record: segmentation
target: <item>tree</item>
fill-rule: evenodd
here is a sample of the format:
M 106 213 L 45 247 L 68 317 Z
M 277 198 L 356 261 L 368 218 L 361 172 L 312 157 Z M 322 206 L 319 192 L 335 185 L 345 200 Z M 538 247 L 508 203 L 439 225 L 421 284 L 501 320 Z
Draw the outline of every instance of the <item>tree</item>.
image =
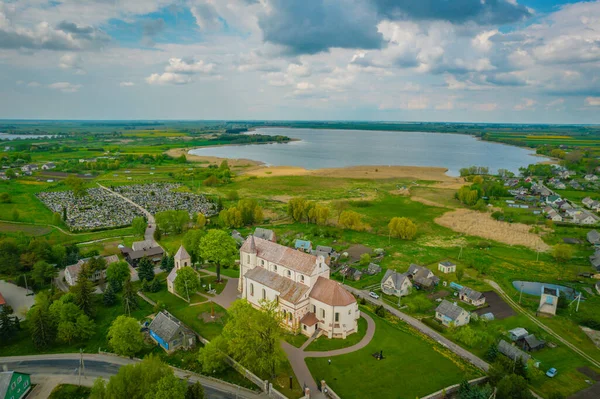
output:
M 140 324 L 136 319 L 122 315 L 119 315 L 113 322 L 108 332 L 109 344 L 115 352 L 120 355 L 132 357 L 142 349 L 144 340 L 142 332 L 140 330 Z
M 156 292 L 160 291 L 161 287 L 161 283 L 159 279 L 156 276 L 152 281 L 149 286 L 149 291 L 152 292 Z
M 368 266 L 371 261 L 371 257 L 369 253 L 365 253 L 361 255 L 360 258 L 359 262 L 361 266 L 366 267 L 364 266 Z
M 34 306 L 28 311 L 27 318 L 34 345 L 38 349 L 43 349 L 49 346 L 54 341 L 56 333 L 52 317 L 49 310 L 50 305 L 50 301 L 46 294 L 40 292 L 36 297 Z
M 190 220 L 190 216 L 188 212 L 184 210 L 170 210 L 166 211 L 158 212 L 155 214 L 155 218 L 157 226 L 163 232 L 174 234 L 178 234 L 182 233 L 188 224 Z
M 205 215 L 201 213 L 198 213 L 196 220 L 196 224 L 197 228 L 202 229 L 205 227 L 207 220 Z
M 223 209 L 219 214 L 219 221 L 222 226 L 228 228 L 235 228 L 243 226 L 243 221 L 241 211 L 234 207 L 227 209 Z
M 71 287 L 71 291 L 74 295 L 74 302 L 83 312 L 89 316 L 93 316 L 93 299 L 92 297 L 94 289 L 91 281 L 87 277 L 83 270 L 87 268 L 85 264 L 83 265 L 79 274 L 75 285 Z
M 131 276 L 130 269 L 128 263 L 124 261 L 119 262 L 111 263 L 108 267 L 106 271 L 106 278 L 110 285 L 112 285 L 115 292 L 121 291 L 124 282 Z
M 188 385 L 185 395 L 185 399 L 205 399 L 205 395 L 203 386 L 199 383 L 201 382 L 197 382 L 191 385 Z
M 417 228 L 416 224 L 409 219 L 405 217 L 395 217 L 390 220 L 388 227 L 391 236 L 400 238 L 406 240 L 411 240 L 415 237 L 417 232 Z
M 346 210 L 341 213 L 339 220 L 339 224 L 341 228 L 346 229 L 355 230 L 357 231 L 364 230 L 364 225 L 362 222 L 360 214 L 354 211 Z
M 138 236 L 144 236 L 147 227 L 147 223 L 145 219 L 142 217 L 135 217 L 132 221 L 132 227 L 134 231 L 134 234 Z
M 200 240 L 200 248 L 199 253 L 202 258 L 207 262 L 215 264 L 217 273 L 217 282 L 221 282 L 221 266 L 233 263 L 233 260 L 239 256 L 239 254 L 236 242 L 231 236 L 224 231 L 212 229 Z
M 12 200 L 10 194 L 6 192 L 2 192 L 4 193 L 0 193 L 0 203 L 6 204 L 11 203 Z
M 44 261 L 38 261 L 33 265 L 32 274 L 32 278 L 34 282 L 40 286 L 45 285 L 47 281 L 52 280 L 58 273 L 55 267 L 51 265 Z
M 552 255 L 557 263 L 563 264 L 567 262 L 572 258 L 573 254 L 573 250 L 571 246 L 567 244 L 556 244 L 552 249 Z
M 532 399 L 534 398 L 529 389 L 527 385 L 527 381 L 522 377 L 518 375 L 513 374 L 505 376 L 497 385 L 496 398 L 499 399 Z
M 462 268 L 457 268 L 456 271 L 456 277 L 458 282 L 460 283 L 464 275 L 464 269 Z
M 65 184 L 73 191 L 73 195 L 76 197 L 82 197 L 86 195 L 87 193 L 86 189 L 84 188 L 84 184 L 83 180 L 73 175 L 69 175 L 64 181 Z
M 0 346 L 4 343 L 8 343 L 11 339 L 20 329 L 20 322 L 18 317 L 13 315 L 13 311 L 12 307 L 8 305 L 3 305 L 5 306 L 0 307 Z
M 495 344 L 494 342 L 493 344 L 491 344 L 486 353 L 485 357 L 489 362 L 493 362 L 496 361 L 497 358 L 499 353 L 496 342 Z
M 131 280 L 127 279 L 124 285 L 123 292 L 123 301 L 124 311 L 128 314 L 130 314 L 132 310 L 138 309 L 137 296 L 132 286 Z
M 140 260 L 138 267 L 138 274 L 140 281 L 151 281 L 154 277 L 154 267 L 151 261 L 146 257 L 145 257 Z
M 180 399 L 184 399 L 187 391 L 187 383 L 183 381 L 178 378 L 172 373 L 171 373 L 164 376 L 158 380 L 154 387 L 154 389 L 146 394 L 145 399 L 160 399 L 169 398 Z
M 306 218 L 307 218 L 307 214 L 309 207 L 309 203 L 305 198 L 301 197 L 296 197 L 291 199 L 288 203 L 288 214 L 294 221 L 299 222 Z
M 174 281 L 175 291 L 189 301 L 190 296 L 197 292 L 200 287 L 200 279 L 199 275 L 195 272 L 193 268 L 189 266 L 181 268 L 177 271 L 177 275 Z
M 215 374 L 225 370 L 227 367 L 226 363 L 224 362 L 225 356 L 224 352 L 226 344 L 221 336 L 214 339 L 207 345 L 200 349 L 198 359 L 202 367 L 202 371 L 206 374 Z
M 162 394 L 161 398 L 185 399 L 185 386 L 183 381 L 179 382 L 184 391 L 182 392 L 176 387 L 178 383 L 170 378 L 174 376 L 173 370 L 164 363 L 155 355 L 151 355 L 145 358 L 141 362 L 120 367 L 118 373 L 110 378 L 109 382 L 104 384 L 95 382 L 92 389 L 91 398 L 96 399 L 102 399 L 125 398 L 133 399 L 158 398 L 156 394 L 158 391 Z M 167 377 L 169 380 L 162 380 Z M 173 390 L 167 388 L 169 387 L 174 388 Z
M 341 215 L 349 206 L 348 202 L 346 201 L 337 201 L 333 203 L 333 207 L 336 213 L 337 217 L 337 222 L 339 225 Z
M 103 302 L 106 307 L 110 307 L 114 305 L 116 302 L 116 296 L 115 291 L 112 284 L 108 284 L 103 294 Z
M 167 255 L 163 255 L 160 265 L 161 270 L 165 271 L 166 272 L 170 272 L 169 267 L 168 269 L 169 263 L 169 258 Z
M 199 254 L 200 240 L 205 235 L 204 231 L 200 230 L 190 230 L 185 233 L 183 240 L 183 245 L 186 250 L 190 255 L 192 264 L 194 264 L 199 261 Z
M 476 204 L 480 197 L 480 191 L 471 187 L 471 186 L 466 185 L 457 191 L 456 197 L 460 202 L 468 206 L 472 206 Z

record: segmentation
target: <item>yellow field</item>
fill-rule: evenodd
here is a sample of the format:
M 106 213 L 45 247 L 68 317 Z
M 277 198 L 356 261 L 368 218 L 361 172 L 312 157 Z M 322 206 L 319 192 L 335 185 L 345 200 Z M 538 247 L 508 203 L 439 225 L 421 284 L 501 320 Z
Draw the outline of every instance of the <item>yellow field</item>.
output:
M 547 135 L 529 135 L 525 137 L 528 139 L 534 140 L 553 139 L 573 139 L 573 137 L 569 136 L 565 136 Z

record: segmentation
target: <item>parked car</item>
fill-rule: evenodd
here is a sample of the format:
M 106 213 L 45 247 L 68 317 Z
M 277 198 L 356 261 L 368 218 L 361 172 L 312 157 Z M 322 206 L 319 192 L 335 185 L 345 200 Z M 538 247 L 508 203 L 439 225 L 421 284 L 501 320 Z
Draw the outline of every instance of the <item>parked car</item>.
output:
M 372 291 L 370 293 L 369 291 L 369 296 L 375 299 L 379 299 L 379 295 Z
M 546 373 L 547 376 L 551 378 L 555 377 L 557 373 L 557 369 L 555 368 L 550 368 Z

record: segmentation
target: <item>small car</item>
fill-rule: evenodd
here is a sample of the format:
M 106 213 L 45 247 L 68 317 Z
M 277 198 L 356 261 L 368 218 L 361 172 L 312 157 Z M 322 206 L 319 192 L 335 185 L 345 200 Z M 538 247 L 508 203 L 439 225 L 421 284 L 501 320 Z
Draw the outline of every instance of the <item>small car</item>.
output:
M 372 291 L 370 293 L 369 291 L 369 296 L 375 299 L 379 299 L 379 295 Z
M 550 368 L 546 373 L 547 376 L 551 378 L 555 377 L 557 373 L 557 369 L 555 368 Z

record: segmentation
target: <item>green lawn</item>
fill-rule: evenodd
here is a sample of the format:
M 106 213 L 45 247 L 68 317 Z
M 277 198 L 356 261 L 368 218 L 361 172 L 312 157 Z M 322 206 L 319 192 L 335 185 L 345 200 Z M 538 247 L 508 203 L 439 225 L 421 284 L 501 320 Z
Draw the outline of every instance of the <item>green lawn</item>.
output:
M 216 313 L 222 314 L 223 317 L 214 322 L 205 323 L 202 318 L 202 313 L 211 313 L 211 304 L 207 303 L 196 306 L 191 306 L 186 302 L 167 291 L 165 286 L 162 290 L 156 293 L 144 293 L 152 300 L 165 304 L 167 310 L 180 320 L 185 324 L 193 329 L 206 339 L 211 340 L 220 334 L 227 317 L 226 311 L 218 305 L 213 303 L 212 305 Z
M 239 273 L 240 275 L 239 269 L 231 268 L 232 267 L 227 268 L 221 267 L 221 275 L 224 276 L 234 278 L 239 278 Z M 211 266 L 210 267 L 206 267 L 203 269 L 216 273 L 216 268 L 215 266 Z M 204 282 L 204 277 L 203 280 Z
M 68 384 L 61 384 L 56 387 L 50 394 L 49 399 L 88 399 L 91 393 L 91 388 L 87 387 Z
M 389 322 L 368 312 L 374 319 L 377 327 L 374 338 L 365 348 L 352 353 L 331 358 L 331 365 L 328 365 L 328 358 L 307 358 L 306 362 L 316 381 L 324 380 L 338 395 L 344 398 L 412 398 L 429 394 L 450 385 L 479 376 L 479 372 L 433 341 L 420 335 L 400 321 Z M 377 360 L 371 355 L 382 350 L 385 360 Z
M 345 339 L 330 339 L 326 336 L 322 335 L 309 344 L 305 351 L 326 351 L 344 348 L 352 346 L 360 342 L 365 335 L 367 330 L 367 321 L 362 316 L 358 321 L 358 332 L 350 335 Z
M 284 334 L 284 340 L 293 346 L 297 348 L 301 347 L 308 339 L 308 337 L 300 333 L 295 335 L 291 333 L 286 331 Z

